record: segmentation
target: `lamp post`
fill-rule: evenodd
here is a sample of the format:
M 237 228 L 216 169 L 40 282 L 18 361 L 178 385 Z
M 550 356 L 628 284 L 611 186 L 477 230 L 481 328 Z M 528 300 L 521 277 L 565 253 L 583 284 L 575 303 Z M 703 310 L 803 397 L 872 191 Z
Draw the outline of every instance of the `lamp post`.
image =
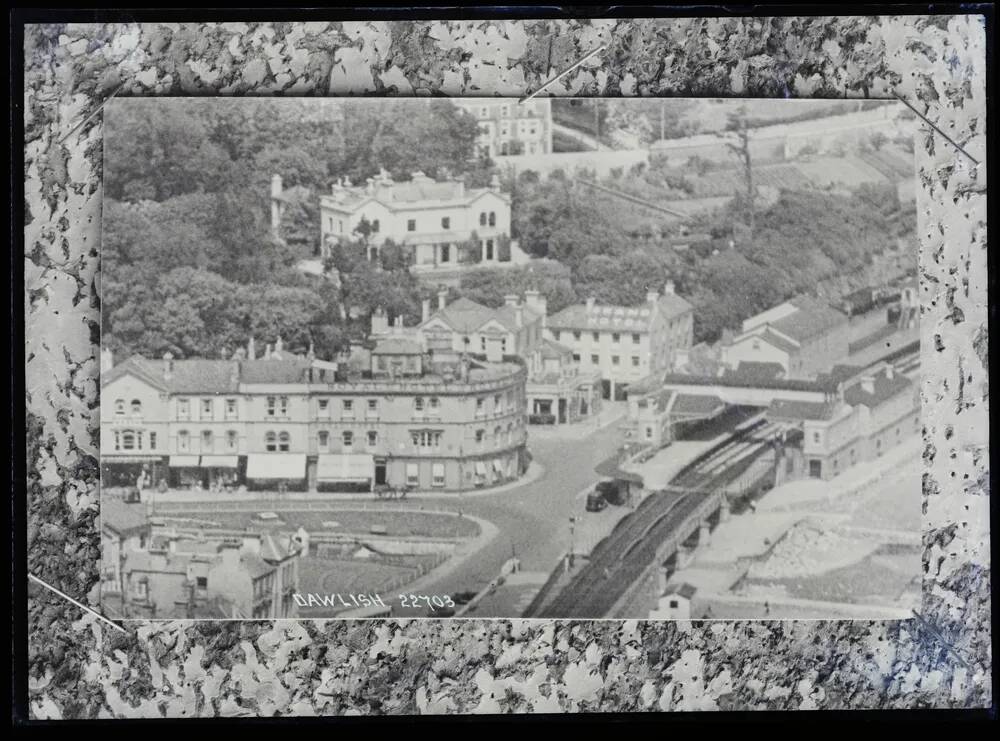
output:
M 570 527 L 570 547 L 568 560 L 569 568 L 572 569 L 574 565 L 575 543 L 575 529 L 576 517 L 572 515 L 569 519 Z

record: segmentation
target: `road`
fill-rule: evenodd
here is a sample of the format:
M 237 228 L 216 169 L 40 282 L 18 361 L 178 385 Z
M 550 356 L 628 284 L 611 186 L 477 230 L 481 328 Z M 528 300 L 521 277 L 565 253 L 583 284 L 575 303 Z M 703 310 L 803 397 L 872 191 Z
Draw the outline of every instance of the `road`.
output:
M 580 491 L 599 480 L 593 466 L 615 453 L 621 441 L 617 425 L 611 424 L 582 439 L 569 441 L 554 436 L 530 441 L 529 446 L 533 456 L 544 468 L 543 476 L 522 486 L 497 493 L 461 498 L 453 496 L 421 499 L 421 504 L 429 509 L 460 510 L 464 513 L 488 520 L 499 529 L 499 534 L 440 579 L 423 583 L 418 592 L 431 596 L 452 594 L 457 591 L 479 591 L 498 575 L 503 564 L 514 555 L 521 561 L 521 571 L 549 572 L 568 546 L 570 516 L 584 514 L 584 501 L 576 496 Z M 490 609 L 507 618 L 518 614 L 515 606 L 492 600 Z M 394 615 L 424 616 L 425 611 L 394 611 Z M 476 617 L 495 616 L 476 611 Z
M 656 559 L 660 545 L 675 533 L 710 494 L 731 480 L 748 456 L 769 446 L 778 426 L 759 420 L 749 427 L 746 435 L 735 436 L 705 458 L 675 477 L 670 485 L 678 488 L 704 490 L 707 494 L 696 491 L 684 493 L 673 491 L 655 493 L 646 498 L 636 511 L 626 519 L 592 552 L 587 566 L 577 574 L 552 602 L 541 609 L 539 617 L 574 618 L 601 618 L 647 566 Z
M 554 122 L 552 124 L 553 132 L 558 132 L 577 141 L 593 150 L 607 151 L 611 148 L 600 142 L 592 136 L 573 128 Z

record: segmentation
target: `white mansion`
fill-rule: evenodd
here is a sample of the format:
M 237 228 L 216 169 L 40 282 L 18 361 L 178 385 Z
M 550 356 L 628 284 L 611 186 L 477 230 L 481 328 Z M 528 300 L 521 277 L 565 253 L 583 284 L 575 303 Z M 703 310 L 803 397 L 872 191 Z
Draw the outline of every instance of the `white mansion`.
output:
M 322 244 L 325 256 L 338 240 L 358 239 L 363 221 L 367 223 L 371 259 L 387 241 L 412 248 L 413 272 L 447 272 L 462 267 L 523 263 L 528 258 L 510 238 L 511 197 L 502 191 L 496 176 L 486 188 L 468 188 L 461 179 L 436 180 L 420 172 L 413 173 L 409 181 L 397 182 L 384 172 L 359 187 L 345 181 L 334 182 L 331 192 L 320 199 Z

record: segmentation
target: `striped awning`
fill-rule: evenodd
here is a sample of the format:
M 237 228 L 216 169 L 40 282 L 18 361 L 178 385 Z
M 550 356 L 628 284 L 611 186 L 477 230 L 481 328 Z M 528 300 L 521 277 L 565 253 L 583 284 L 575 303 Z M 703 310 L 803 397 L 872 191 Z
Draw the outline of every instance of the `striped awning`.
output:
M 367 481 L 374 478 L 374 461 L 373 456 L 364 454 L 326 454 L 318 456 L 317 475 L 317 481 Z
M 282 453 L 270 453 L 268 454 L 256 454 L 248 456 L 248 461 L 246 477 L 252 479 L 300 479 L 305 477 L 306 454 Z
M 238 467 L 238 456 L 234 455 L 202 455 L 200 461 L 200 466 L 204 468 L 229 468 L 234 469 Z
M 196 455 L 171 455 L 169 461 L 170 467 L 199 467 L 200 457 Z

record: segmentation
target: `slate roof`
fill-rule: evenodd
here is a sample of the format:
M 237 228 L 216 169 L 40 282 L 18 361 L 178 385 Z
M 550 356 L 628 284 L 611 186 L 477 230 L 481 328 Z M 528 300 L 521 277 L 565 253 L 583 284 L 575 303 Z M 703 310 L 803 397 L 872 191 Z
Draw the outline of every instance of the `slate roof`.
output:
M 241 564 L 253 580 L 267 575 L 275 571 L 275 566 L 271 565 L 260 556 L 254 553 L 243 552 L 240 559 Z
M 860 374 L 863 369 L 859 366 L 855 366 L 844 364 L 837 364 L 831 368 L 829 372 L 818 375 L 818 380 L 835 385 L 842 383 Z
M 803 421 L 808 420 L 812 421 L 827 420 L 831 418 L 835 410 L 835 406 L 825 402 L 810 402 L 776 399 L 768 406 L 767 417 L 770 421 L 779 420 Z
M 374 355 L 405 355 L 422 354 L 423 349 L 420 343 L 414 339 L 402 337 L 388 337 L 379 340 L 372 352 Z
M 689 600 L 693 598 L 697 590 L 694 586 L 686 582 L 678 586 L 673 586 L 667 589 L 664 596 L 676 594 Z
M 593 330 L 616 330 L 624 332 L 647 331 L 654 317 L 654 308 L 647 303 L 641 306 L 631 307 L 608 305 L 596 305 L 588 312 L 586 304 L 577 304 L 569 306 L 548 318 L 548 325 L 553 328 L 564 329 Z M 664 294 L 657 302 L 656 307 L 668 320 L 676 318 L 692 311 L 692 307 L 686 300 L 675 294 Z
M 245 360 L 240 363 L 239 379 L 242 383 L 255 384 L 284 384 L 299 383 L 305 381 L 305 371 L 310 367 L 311 363 L 307 358 L 289 358 L 287 359 L 265 359 Z
M 772 330 L 767 326 L 763 331 L 759 333 L 758 337 L 775 347 L 789 353 L 797 351 L 800 346 L 790 341 L 785 337 Z
M 784 375 L 784 368 L 780 363 L 772 362 L 740 361 L 735 369 L 726 369 L 725 376 L 742 378 L 750 381 L 757 380 L 763 380 L 768 381 L 778 379 Z
M 800 295 L 789 302 L 798 308 L 798 311 L 769 323 L 773 327 L 782 333 L 801 343 L 805 342 L 828 333 L 840 325 L 846 324 L 848 320 L 846 315 L 830 306 L 824 302 L 809 296 Z
M 279 562 L 287 558 L 295 552 L 291 545 L 291 540 L 290 536 L 277 537 L 272 534 L 266 534 L 262 536 L 261 545 L 261 557 L 268 561 Z
M 677 399 L 671 409 L 671 414 L 701 414 L 705 415 L 710 414 L 725 406 L 724 402 L 717 396 L 696 395 L 688 394 L 679 394 Z
M 144 529 L 150 525 L 147 515 L 146 505 L 141 503 L 128 503 L 112 497 L 103 497 L 101 501 L 100 515 L 102 528 L 106 528 L 124 536 Z
M 568 355 L 572 355 L 572 349 L 562 344 L 547 338 L 543 340 L 541 347 L 541 354 L 544 359 L 561 359 Z
M 433 313 L 428 319 L 428 322 L 435 318 L 441 319 L 455 331 L 464 334 L 475 332 L 490 321 L 497 321 L 510 331 L 517 331 L 518 327 L 516 317 L 517 310 L 513 307 L 505 305 L 494 309 L 467 298 L 462 297 Z M 521 305 L 523 324 L 529 324 L 539 319 L 541 315 L 529 307 Z
M 123 376 L 131 373 L 160 390 L 191 393 L 223 393 L 235 391 L 237 387 L 235 361 L 227 360 L 193 359 L 173 360 L 173 370 L 168 372 L 168 361 L 161 359 L 150 359 L 135 355 L 101 375 L 102 387 Z
M 900 374 L 894 373 L 892 379 L 882 372 L 874 376 L 873 391 L 869 392 L 864 389 L 860 380 L 844 390 L 844 401 L 852 406 L 862 404 L 871 408 L 886 402 L 912 386 L 912 380 Z
M 429 178 L 420 178 L 416 180 L 380 182 L 376 179 L 372 192 L 368 193 L 365 185 L 346 187 L 343 192 L 342 200 L 336 201 L 332 194 L 323 194 L 322 199 L 323 205 L 330 208 L 352 211 L 370 200 L 375 200 L 392 209 L 395 204 L 413 208 L 423 205 L 468 204 L 488 192 L 509 201 L 509 196 L 499 191 L 486 188 L 465 188 L 459 180 L 447 180 L 439 181 Z

